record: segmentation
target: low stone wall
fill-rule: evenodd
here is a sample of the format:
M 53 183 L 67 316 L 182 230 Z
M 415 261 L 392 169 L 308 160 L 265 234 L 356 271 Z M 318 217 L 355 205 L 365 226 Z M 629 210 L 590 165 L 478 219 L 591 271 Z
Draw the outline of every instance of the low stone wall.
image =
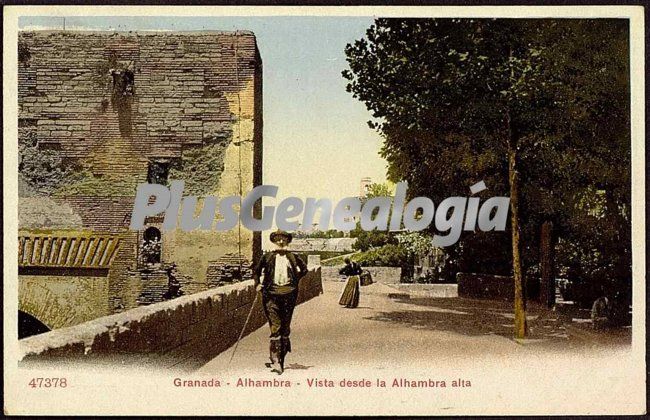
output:
M 514 300 L 514 282 L 513 277 L 484 274 L 470 273 L 458 273 L 456 277 L 458 285 L 458 297 L 493 299 L 510 301 Z M 539 292 L 539 279 L 527 278 L 527 294 L 529 299 L 533 299 L 537 297 Z
M 405 283 L 401 284 L 390 285 L 400 292 L 407 294 L 414 297 L 448 298 L 454 297 L 458 297 L 458 284 L 430 284 Z
M 368 270 L 371 274 L 374 282 L 386 284 L 395 284 L 400 283 L 401 273 L 401 267 L 363 267 L 364 270 Z M 323 281 L 337 281 L 341 280 L 341 276 L 338 273 L 342 266 L 322 266 L 322 271 Z
M 266 322 L 259 297 L 255 300 L 256 293 L 252 279 L 250 280 L 126 311 L 122 313 L 103 317 L 71 327 L 59 329 L 20 340 L 21 360 L 23 364 L 35 361 L 59 362 L 63 359 L 75 363 L 92 362 L 98 359 L 108 359 L 112 364 L 136 363 L 140 365 L 156 364 L 166 368 L 191 369 L 197 368 L 233 345 L 240 334 L 252 304 L 255 303 L 245 335 L 263 326 Z M 322 293 L 321 271 L 317 268 L 312 270 L 301 280 L 298 301 L 302 303 Z

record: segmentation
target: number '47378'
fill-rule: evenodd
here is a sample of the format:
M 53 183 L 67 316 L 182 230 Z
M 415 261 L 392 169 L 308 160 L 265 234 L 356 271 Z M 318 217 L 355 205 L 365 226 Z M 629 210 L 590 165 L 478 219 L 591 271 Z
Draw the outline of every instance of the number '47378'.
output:
M 33 388 L 63 388 L 67 387 L 67 378 L 44 378 L 33 378 L 29 381 L 28 385 Z

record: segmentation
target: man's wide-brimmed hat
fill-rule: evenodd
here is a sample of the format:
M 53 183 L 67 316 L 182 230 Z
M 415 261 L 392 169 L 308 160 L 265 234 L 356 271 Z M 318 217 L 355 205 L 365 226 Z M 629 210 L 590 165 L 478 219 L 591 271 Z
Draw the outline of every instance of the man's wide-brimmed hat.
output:
M 288 232 L 281 230 L 278 229 L 277 231 L 271 233 L 270 236 L 270 241 L 276 244 L 280 237 L 282 237 L 286 238 L 287 244 L 291 242 L 292 240 L 292 235 Z

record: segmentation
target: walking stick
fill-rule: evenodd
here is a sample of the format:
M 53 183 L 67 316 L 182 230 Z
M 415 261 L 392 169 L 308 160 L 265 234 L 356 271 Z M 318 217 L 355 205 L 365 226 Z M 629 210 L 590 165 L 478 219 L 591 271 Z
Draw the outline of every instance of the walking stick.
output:
M 252 312 L 255 306 L 255 304 L 258 298 L 258 293 L 256 290 L 255 296 L 248 314 L 243 327 L 240 333 L 232 353 L 229 362 L 229 366 L 232 361 L 236 352 L 239 343 L 243 335 L 252 314 Z

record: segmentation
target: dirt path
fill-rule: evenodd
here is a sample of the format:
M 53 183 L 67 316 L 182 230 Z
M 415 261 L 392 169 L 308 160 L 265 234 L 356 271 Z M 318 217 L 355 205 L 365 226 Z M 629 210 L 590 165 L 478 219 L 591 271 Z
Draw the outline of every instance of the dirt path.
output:
M 232 348 L 216 357 L 193 374 L 192 378 L 219 378 L 225 385 L 204 402 L 220 414 L 288 415 L 313 414 L 349 415 L 470 414 L 497 414 L 505 411 L 522 414 L 545 413 L 570 414 L 591 406 L 593 413 L 630 412 L 635 409 L 624 396 L 631 387 L 642 386 L 644 375 L 635 368 L 639 362 L 633 360 L 625 336 L 608 343 L 577 336 L 560 328 L 563 324 L 548 311 L 530 308 L 530 324 L 536 337 L 521 344 L 511 340 L 512 321 L 510 304 L 454 298 L 438 299 L 394 298 L 396 289 L 378 283 L 362 288 L 359 309 L 346 309 L 338 306 L 338 297 L 345 283 L 323 282 L 324 294 L 296 307 L 292 330 L 292 352 L 287 357 L 285 373 L 278 375 L 263 366 L 268 359 L 268 327 L 263 327 L 243 339 L 231 364 L 229 364 Z
M 548 311 L 529 308 L 531 339 L 522 344 L 512 340 L 512 310 L 509 303 L 452 298 L 390 298 L 388 294 L 395 294 L 395 289 L 383 284 L 375 284 L 362 288 L 359 308 L 347 309 L 338 305 L 338 297 L 345 283 L 324 281 L 324 294 L 296 308 L 292 325 L 292 351 L 286 358 L 287 373 L 303 370 L 312 375 L 338 367 L 362 366 L 366 372 L 398 367 L 411 367 L 415 365 L 431 365 L 432 361 L 468 360 L 496 356 L 512 356 L 562 351 L 582 354 L 587 348 L 598 353 L 598 346 L 589 340 L 593 335 L 577 337 L 566 331 L 563 322 Z M 231 349 L 221 354 L 201 368 L 197 373 L 234 372 L 264 372 L 264 364 L 268 357 L 268 328 L 264 326 L 242 340 L 230 365 Z M 628 340 L 623 337 L 613 342 L 624 346 Z

